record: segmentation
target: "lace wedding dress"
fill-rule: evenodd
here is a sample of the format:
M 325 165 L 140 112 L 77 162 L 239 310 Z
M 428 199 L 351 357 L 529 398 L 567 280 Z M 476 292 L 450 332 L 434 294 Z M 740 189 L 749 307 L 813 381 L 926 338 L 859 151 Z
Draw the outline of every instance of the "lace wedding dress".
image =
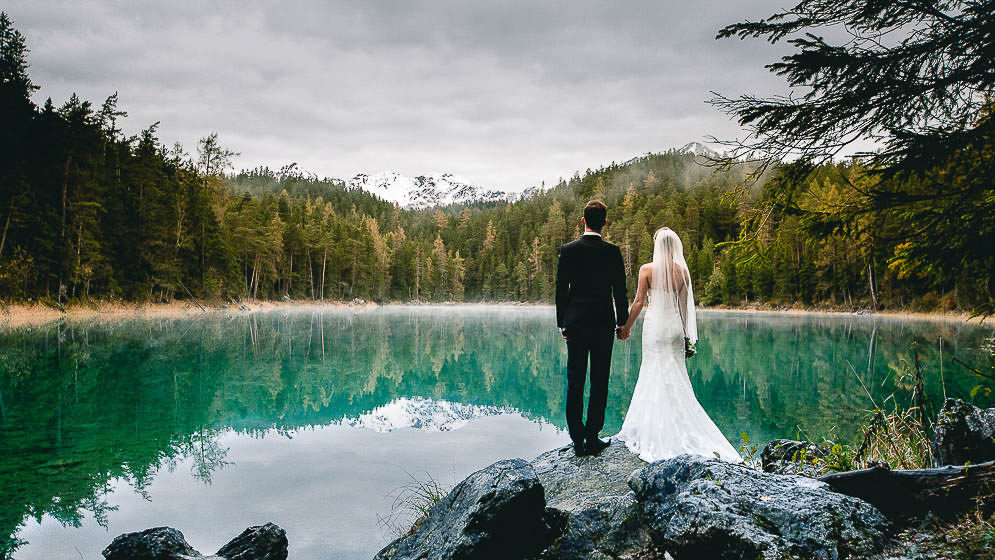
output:
M 679 236 L 671 230 L 662 228 L 655 237 L 651 282 L 648 292 L 649 304 L 646 309 L 642 335 L 642 359 L 636 386 L 620 432 L 616 437 L 625 442 L 628 448 L 645 461 L 651 462 L 687 453 L 719 458 L 735 462 L 742 462 L 738 453 L 710 418 L 695 397 L 686 367 L 684 337 L 689 337 L 692 343 L 698 341 L 692 287 Z

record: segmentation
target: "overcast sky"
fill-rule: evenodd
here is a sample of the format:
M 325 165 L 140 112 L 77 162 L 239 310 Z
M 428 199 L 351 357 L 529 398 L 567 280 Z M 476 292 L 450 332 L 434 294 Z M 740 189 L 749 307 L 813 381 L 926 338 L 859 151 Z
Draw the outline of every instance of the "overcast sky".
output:
M 670 0 L 525 2 L 503 0 L 485 3 L 466 1 L 165 2 L 8 0 L 3 8 L 27 37 L 31 77 L 41 87 L 36 102 L 51 96 L 58 106 L 74 91 L 98 106 L 108 94 L 119 91 L 121 108 L 130 112 L 123 129 L 130 134 L 161 120 L 160 137 L 167 145 L 179 140 L 192 153 L 198 138 L 217 131 L 222 144 L 240 152 L 236 167 L 293 163 L 322 175 L 347 179 L 360 172 L 396 171 L 408 175 L 447 171 L 489 188 L 516 190 L 647 152 L 661 151 L 712 135 L 723 138 L 741 135 L 734 122 L 705 103 L 711 89 L 727 94 L 782 92 L 781 81 L 762 67 L 785 51 L 761 41 L 713 40 L 720 26 L 747 18 L 760 19 L 792 3 L 784 0 L 675 2 Z

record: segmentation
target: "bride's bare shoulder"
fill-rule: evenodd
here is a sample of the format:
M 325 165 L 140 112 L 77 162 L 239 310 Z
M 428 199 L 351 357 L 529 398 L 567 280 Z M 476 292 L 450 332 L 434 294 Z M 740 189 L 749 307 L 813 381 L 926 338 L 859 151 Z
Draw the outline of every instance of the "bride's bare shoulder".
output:
M 652 263 L 645 263 L 639 267 L 638 277 L 641 282 L 645 282 L 646 286 L 649 287 L 652 283 Z

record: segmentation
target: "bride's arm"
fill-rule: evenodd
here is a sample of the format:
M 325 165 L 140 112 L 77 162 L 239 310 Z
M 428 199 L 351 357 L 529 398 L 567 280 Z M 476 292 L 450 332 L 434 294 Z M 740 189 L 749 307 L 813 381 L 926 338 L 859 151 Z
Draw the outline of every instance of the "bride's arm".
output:
M 688 312 L 687 308 L 688 298 L 688 292 L 687 287 L 690 281 L 689 273 L 681 267 L 676 267 L 675 272 L 675 277 L 681 279 L 679 287 L 677 299 L 678 303 L 678 309 L 682 323 L 686 333 L 687 331 L 687 322 Z
M 648 284 L 650 269 L 648 265 L 643 265 L 639 271 L 637 290 L 633 303 L 630 308 L 629 312 L 629 316 L 624 326 L 626 331 L 630 330 L 638 318 L 645 304 L 648 288 Z

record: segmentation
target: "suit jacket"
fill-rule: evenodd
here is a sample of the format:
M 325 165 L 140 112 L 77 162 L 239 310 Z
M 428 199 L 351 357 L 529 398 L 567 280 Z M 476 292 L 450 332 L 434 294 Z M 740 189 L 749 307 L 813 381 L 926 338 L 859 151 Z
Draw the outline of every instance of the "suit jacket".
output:
M 558 261 L 555 302 L 558 327 L 568 329 L 573 327 L 610 328 L 624 324 L 628 318 L 628 305 L 625 272 L 622 256 L 618 247 L 605 241 L 600 236 L 586 235 L 579 239 L 565 244 L 560 248 Z

